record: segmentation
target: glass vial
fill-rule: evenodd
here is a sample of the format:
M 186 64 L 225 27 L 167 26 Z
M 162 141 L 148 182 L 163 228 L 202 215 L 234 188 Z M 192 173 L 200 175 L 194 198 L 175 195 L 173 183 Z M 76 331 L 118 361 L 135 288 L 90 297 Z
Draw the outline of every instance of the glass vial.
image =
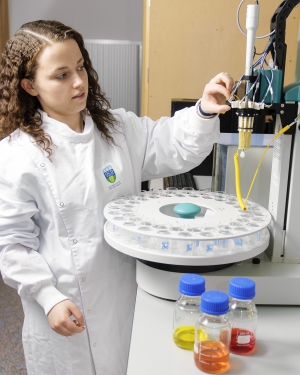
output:
M 196 365 L 201 371 L 212 374 L 220 374 L 226 372 L 229 368 L 230 339 L 231 329 L 228 316 L 229 304 L 229 298 L 226 293 L 219 291 L 209 291 L 202 294 L 200 307 L 202 313 L 198 319 L 195 328 L 194 361 Z
M 180 298 L 176 302 L 174 307 L 173 324 L 173 339 L 176 345 L 184 349 L 193 350 L 195 333 L 195 325 L 197 320 L 200 315 L 200 299 L 202 294 L 205 290 L 205 280 L 202 276 L 195 274 L 186 274 L 181 276 L 178 289 L 181 294 Z
M 229 314 L 230 323 L 232 328 L 231 335 L 231 340 L 230 351 L 235 354 L 244 355 L 249 355 L 255 351 L 257 320 L 257 308 L 252 300 L 255 296 L 255 283 L 253 280 L 246 278 L 238 277 L 232 279 L 229 284 L 228 293 L 230 297 L 230 301 L 229 305 L 230 309 Z

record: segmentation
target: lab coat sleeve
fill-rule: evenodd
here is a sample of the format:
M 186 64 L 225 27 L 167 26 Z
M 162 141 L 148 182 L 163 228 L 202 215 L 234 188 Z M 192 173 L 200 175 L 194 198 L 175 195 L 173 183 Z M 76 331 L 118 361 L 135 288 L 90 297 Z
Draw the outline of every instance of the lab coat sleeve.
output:
M 68 298 L 60 293 L 55 287 L 55 279 L 43 256 L 38 253 L 39 243 L 38 235 L 40 231 L 33 218 L 38 214 L 38 209 L 35 202 L 32 198 L 15 187 L 12 182 L 7 181 L 2 174 L 0 177 L 0 189 L 1 193 L 0 200 L 0 268 L 3 279 L 6 284 L 16 289 L 21 298 L 28 301 L 36 301 L 44 308 L 46 315 L 52 307 L 63 300 Z
M 197 114 L 198 102 L 195 106 L 177 111 L 173 117 L 162 117 L 158 121 L 154 121 L 147 117 L 140 118 L 131 112 L 126 112 L 126 119 L 124 120 L 126 137 L 132 157 L 141 161 L 142 175 L 142 180 L 147 180 L 174 175 L 188 171 L 197 166 L 208 156 L 212 149 L 213 145 L 219 138 L 219 120 L 218 116 L 211 119 L 203 119 Z

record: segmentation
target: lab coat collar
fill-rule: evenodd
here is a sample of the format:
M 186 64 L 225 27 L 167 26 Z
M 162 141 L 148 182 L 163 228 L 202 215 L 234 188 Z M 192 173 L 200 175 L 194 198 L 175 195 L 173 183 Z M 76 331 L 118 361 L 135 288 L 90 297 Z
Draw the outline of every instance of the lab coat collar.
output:
M 92 119 L 90 115 L 89 115 L 82 111 L 82 117 L 85 124 L 84 128 L 83 133 L 78 133 L 74 131 L 66 124 L 56 120 L 48 116 L 46 112 L 40 111 L 43 123 L 42 127 L 45 132 L 49 134 L 54 133 L 59 136 L 72 139 L 80 142 L 81 141 L 83 142 L 92 136 L 94 128 L 94 124 Z

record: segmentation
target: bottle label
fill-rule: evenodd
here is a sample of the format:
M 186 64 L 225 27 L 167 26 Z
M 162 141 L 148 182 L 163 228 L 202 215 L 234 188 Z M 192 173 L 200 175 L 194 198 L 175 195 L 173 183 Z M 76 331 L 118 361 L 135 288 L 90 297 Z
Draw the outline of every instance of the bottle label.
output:
M 237 343 L 240 344 L 248 344 L 250 341 L 250 335 L 239 335 L 237 338 Z
M 246 329 L 240 328 L 232 328 L 231 335 L 230 350 L 232 353 L 239 354 L 249 354 L 255 351 L 256 338 L 252 332 Z

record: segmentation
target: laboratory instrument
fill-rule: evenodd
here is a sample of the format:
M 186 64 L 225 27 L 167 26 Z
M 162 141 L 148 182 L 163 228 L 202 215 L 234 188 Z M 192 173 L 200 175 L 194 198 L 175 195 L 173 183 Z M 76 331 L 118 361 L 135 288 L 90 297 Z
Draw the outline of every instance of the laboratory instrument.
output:
M 161 190 L 154 194 L 149 192 L 148 196 L 132 195 L 116 199 L 104 207 L 104 215 L 107 220 L 104 229 L 105 240 L 114 248 L 137 259 L 137 283 L 144 290 L 153 295 L 177 301 L 179 295 L 177 286 L 180 278 L 184 273 L 200 273 L 214 271 L 229 267 L 239 261 L 255 257 L 263 252 L 269 244 L 269 232 L 267 228 L 271 220 L 271 216 L 267 209 L 251 201 L 251 209 L 246 213 L 241 210 L 236 197 L 225 193 L 190 190 Z M 182 218 L 176 213 L 178 206 L 191 207 L 198 206 L 198 212 L 193 219 Z
M 300 91 L 297 83 L 283 87 L 286 52 L 285 37 L 286 19 L 299 2 L 295 0 L 286 0 L 280 4 L 271 19 L 269 40 L 263 53 L 252 65 L 252 72 L 247 62 L 245 73 L 238 81 L 229 102 L 234 113 L 246 127 L 238 132 L 245 141 L 239 143 L 237 160 L 242 156 L 246 158 L 256 124 L 257 119 L 263 117 L 272 120 L 275 134 L 268 211 L 263 207 L 251 209 L 251 186 L 247 195 L 240 191 L 233 204 L 229 204 L 229 194 L 224 194 L 225 201 L 212 192 L 189 194 L 178 189 L 177 195 L 170 191 L 164 191 L 149 202 L 140 200 L 139 216 L 149 215 L 148 225 L 141 220 L 141 226 L 136 226 L 129 223 L 123 225 L 124 215 L 111 216 L 106 207 L 104 212 L 107 220 L 105 227 L 105 238 L 112 247 L 137 259 L 137 283 L 144 290 L 152 295 L 176 301 L 179 296 L 177 288 L 180 277 L 185 273 L 200 273 L 205 275 L 207 289 L 227 291 L 226 286 L 233 277 L 245 276 L 256 282 L 256 304 L 265 304 L 300 305 L 300 294 L 284 293 L 285 290 L 300 289 L 300 266 L 299 231 L 298 227 L 300 178 L 297 172 L 297 162 L 300 153 L 299 114 Z M 189 220 L 189 225 L 181 223 L 186 220 L 174 216 L 173 207 L 181 203 L 192 203 L 201 207 L 200 216 Z M 253 40 L 259 19 L 258 3 L 256 0 L 254 12 L 246 13 L 253 18 L 246 26 L 252 30 L 248 37 Z M 264 219 L 252 221 L 250 226 L 246 220 L 236 220 L 243 213 L 258 213 L 261 209 Z M 264 68 L 265 60 L 270 52 L 273 62 L 268 62 L 267 70 Z M 242 96 L 236 97 L 240 88 L 245 84 L 246 90 Z M 235 221 L 245 222 L 244 228 L 239 228 Z M 160 230 L 156 229 L 159 224 L 163 226 Z M 246 49 L 250 51 L 250 41 Z M 164 223 L 158 223 L 159 219 L 163 219 Z M 190 224 L 195 221 L 196 227 Z M 213 222 L 213 228 L 208 226 Z

